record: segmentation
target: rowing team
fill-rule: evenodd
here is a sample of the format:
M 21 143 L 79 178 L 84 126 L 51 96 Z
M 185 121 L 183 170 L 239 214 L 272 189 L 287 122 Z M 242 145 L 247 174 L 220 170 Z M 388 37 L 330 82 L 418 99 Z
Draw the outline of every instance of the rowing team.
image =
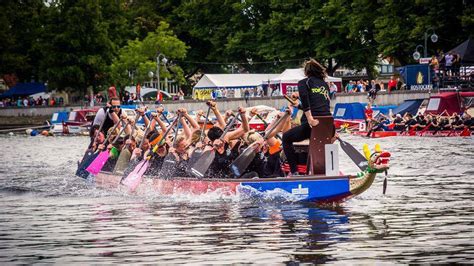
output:
M 405 113 L 403 117 L 399 114 L 395 115 L 391 118 L 388 117 L 380 113 L 376 119 L 368 119 L 368 135 L 374 131 L 388 131 L 392 130 L 397 131 L 426 131 L 430 130 L 436 132 L 443 130 L 467 130 L 471 131 L 474 130 L 474 119 L 466 112 L 461 116 L 455 113 L 451 116 L 446 116 L 427 114 L 428 115 L 419 114 L 415 117 L 409 113 Z
M 277 115 L 273 122 L 266 126 L 267 130 L 260 133 L 250 129 L 248 122 L 253 116 L 259 116 L 255 109 L 247 113 L 244 108 L 239 107 L 237 115 L 233 115 L 228 111 L 223 117 L 218 108 L 216 102 L 208 101 L 208 109 L 203 127 L 199 125 L 200 117 L 204 115 L 202 111 L 197 115 L 196 119 L 190 116 L 186 109 L 182 108 L 177 111 L 177 115 L 173 122 L 169 123 L 167 117 L 163 115 L 164 109 L 160 107 L 148 117 L 145 108 L 136 109 L 137 117 L 129 118 L 121 112 L 119 99 L 113 99 L 108 107 L 103 108 L 98 111 L 91 132 L 91 143 L 88 150 L 88 154 L 96 154 L 106 150 L 108 155 L 98 171 L 110 171 L 125 177 L 133 171 L 139 163 L 145 159 L 149 161 L 149 166 L 144 174 L 164 178 L 176 176 L 183 177 L 209 177 L 216 178 L 233 177 L 237 178 L 272 177 L 284 176 L 281 165 L 282 144 L 280 134 L 291 128 L 291 106 Z M 88 174 L 84 169 L 92 167 L 83 159 L 79 167 L 83 171 L 78 171 L 79 175 L 85 178 Z M 208 126 L 210 110 L 216 116 L 216 123 Z M 146 128 L 137 127 L 136 122 L 142 116 Z

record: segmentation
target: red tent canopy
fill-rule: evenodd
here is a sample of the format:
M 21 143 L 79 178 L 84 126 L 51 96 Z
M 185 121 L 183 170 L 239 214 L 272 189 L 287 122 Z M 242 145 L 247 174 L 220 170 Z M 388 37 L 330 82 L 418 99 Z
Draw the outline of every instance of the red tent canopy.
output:
M 451 115 L 454 113 L 458 113 L 458 114 L 463 112 L 462 108 L 464 107 L 462 104 L 466 98 L 470 98 L 474 97 L 474 92 L 448 92 L 444 93 L 441 93 L 430 97 L 428 105 L 424 113 L 436 114 L 438 115 L 443 113 L 443 111 L 445 115 Z

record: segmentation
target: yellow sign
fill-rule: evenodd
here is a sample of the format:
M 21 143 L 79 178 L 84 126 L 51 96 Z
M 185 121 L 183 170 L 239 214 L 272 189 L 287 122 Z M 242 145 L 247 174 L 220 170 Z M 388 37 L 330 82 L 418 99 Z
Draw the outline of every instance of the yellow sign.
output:
M 418 72 L 416 80 L 417 85 L 418 84 L 423 84 L 424 78 L 423 74 L 420 72 Z
M 212 99 L 211 98 L 211 96 L 213 89 L 195 89 L 194 92 L 194 98 L 200 100 Z

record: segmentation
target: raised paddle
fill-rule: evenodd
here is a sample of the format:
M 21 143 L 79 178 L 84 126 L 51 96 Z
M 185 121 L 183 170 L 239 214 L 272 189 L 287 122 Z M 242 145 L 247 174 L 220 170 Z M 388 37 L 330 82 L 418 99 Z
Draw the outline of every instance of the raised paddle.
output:
M 168 152 L 168 154 L 164 157 L 163 162 L 163 163 L 160 170 L 157 175 L 157 176 L 161 178 L 168 179 L 173 176 L 176 170 L 175 165 L 176 167 L 176 159 L 174 154 L 170 152 Z M 183 114 L 179 113 L 176 119 L 176 124 L 174 137 L 172 145 L 172 147 L 175 147 L 177 140 L 178 130 L 180 123 L 179 119 L 180 120 Z
M 251 163 L 255 157 L 257 153 L 255 149 L 255 145 L 253 145 L 257 143 L 253 143 L 246 148 L 232 163 L 231 165 L 231 169 L 235 176 L 236 177 L 240 177 Z M 276 121 L 266 132 L 264 137 L 264 141 L 268 139 L 270 135 L 280 123 L 290 115 L 289 113 L 285 112 L 285 114 Z
M 83 178 L 87 178 L 89 176 L 89 172 L 87 169 L 92 163 L 92 162 L 96 160 L 99 155 L 101 155 L 102 152 L 96 151 L 84 161 L 82 162 L 77 171 L 76 174 L 77 175 Z M 108 141 L 109 141 L 110 135 L 116 129 L 120 122 L 120 119 L 113 127 L 112 129 L 107 135 L 105 139 L 104 145 L 107 145 Z M 102 156 L 104 156 L 103 153 Z
M 187 173 L 191 173 L 191 168 L 200 157 L 202 155 L 203 149 L 201 148 L 195 148 L 192 153 L 188 161 L 188 165 L 186 171 Z M 203 141 L 205 134 L 205 129 L 207 125 L 211 108 L 211 106 L 212 105 L 208 104 L 208 109 L 206 114 L 205 121 L 203 125 L 198 143 L 200 143 Z
M 205 174 L 214 160 L 215 156 L 215 151 L 213 148 L 212 150 L 203 152 L 200 158 L 192 165 L 191 169 L 190 174 L 198 178 L 202 178 Z M 222 141 L 225 136 L 229 130 L 235 123 L 237 119 L 240 115 L 240 113 L 234 117 L 230 120 L 220 138 Z
M 166 137 L 170 131 L 178 121 L 179 120 L 175 120 L 169 127 L 166 132 L 162 136 L 160 141 L 154 146 L 152 150 L 152 154 L 143 159 L 127 177 L 121 181 L 122 184 L 129 188 L 129 190 L 133 192 L 138 186 L 140 184 L 144 174 L 149 167 L 150 165 L 150 160 L 160 145 L 162 145 L 166 138 Z
M 86 169 L 89 173 L 93 175 L 97 175 L 102 169 L 105 164 L 108 160 L 110 156 L 110 151 L 105 147 L 105 150 L 99 153 L 97 157 Z M 121 129 L 117 135 L 113 140 L 111 143 L 113 146 L 118 139 L 126 127 L 130 124 L 129 120 Z M 109 137 L 104 144 L 105 145 L 109 142 Z M 109 133 L 110 134 L 114 131 L 116 127 Z
M 254 114 L 264 123 L 265 131 L 268 126 L 268 123 L 265 121 L 263 117 L 261 117 L 258 113 Z M 275 136 L 275 137 L 281 140 L 281 137 L 278 135 Z
M 79 167 L 77 173 L 76 171 L 76 175 L 86 179 L 90 174 L 90 173 L 87 169 L 99 156 L 102 152 L 97 151 L 87 158 L 87 160 L 83 161 Z M 120 122 L 119 120 L 114 126 L 105 139 L 104 145 L 107 145 L 108 141 L 110 137 L 110 133 L 114 131 Z M 103 153 L 102 156 L 104 156 Z
M 122 180 L 132 171 L 133 171 L 139 162 L 135 161 L 130 161 L 129 159 L 129 162 L 125 170 L 124 171 L 124 175 L 122 176 Z M 145 137 L 148 133 L 151 125 L 151 121 L 146 127 L 142 138 L 140 142 L 137 147 L 140 148 L 142 148 L 145 138 Z
M 91 147 L 92 145 L 96 140 L 103 127 L 105 120 L 105 118 L 101 123 L 99 127 L 99 129 L 94 132 L 94 137 L 91 141 L 83 157 L 79 163 L 78 164 L 78 168 L 76 171 L 75 175 L 86 179 L 89 174 L 85 169 L 97 156 L 98 154 L 94 153 L 94 152 Z M 108 107 L 105 112 L 108 113 Z
M 124 171 L 127 167 L 130 160 L 132 154 L 131 153 L 128 149 L 130 145 L 126 144 L 121 151 L 114 168 L 113 173 L 122 175 Z M 134 134 L 135 129 L 135 125 L 134 125 L 130 134 L 128 140 L 131 140 Z M 138 121 L 140 114 L 138 113 L 135 118 L 134 122 Z

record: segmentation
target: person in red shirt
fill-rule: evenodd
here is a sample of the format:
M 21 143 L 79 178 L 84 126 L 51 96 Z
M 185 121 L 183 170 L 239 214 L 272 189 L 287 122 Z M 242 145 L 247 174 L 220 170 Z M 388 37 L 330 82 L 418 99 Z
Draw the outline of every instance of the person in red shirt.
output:
M 367 131 L 369 131 L 370 130 L 372 126 L 373 114 L 373 110 L 370 103 L 368 103 L 365 110 L 364 111 L 365 115 L 365 119 Z
M 397 81 L 395 77 L 396 76 L 392 76 L 389 82 L 388 83 L 388 93 L 389 93 L 393 90 L 395 90 L 397 85 Z

